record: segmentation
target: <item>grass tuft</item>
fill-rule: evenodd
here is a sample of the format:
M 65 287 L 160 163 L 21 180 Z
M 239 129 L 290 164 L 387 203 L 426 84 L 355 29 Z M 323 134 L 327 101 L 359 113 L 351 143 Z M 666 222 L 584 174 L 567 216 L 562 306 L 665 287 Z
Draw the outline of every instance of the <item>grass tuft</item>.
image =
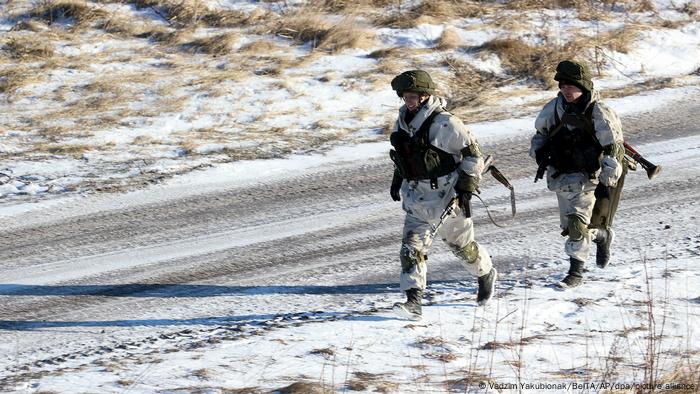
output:
M 312 382 L 296 382 L 275 391 L 281 394 L 330 394 L 336 392 L 331 388 L 326 386 L 320 383 Z
M 347 49 L 359 48 L 364 49 L 374 46 L 375 42 L 375 33 L 364 29 L 358 28 L 356 23 L 350 20 L 347 20 L 339 24 L 328 30 L 319 43 L 318 48 L 334 53 Z
M 448 26 L 443 31 L 438 41 L 437 48 L 441 50 L 452 49 L 462 46 L 462 40 L 455 28 Z
M 182 45 L 187 51 L 194 53 L 204 53 L 216 56 L 223 55 L 231 52 L 231 48 L 239 38 L 238 33 L 232 32 L 221 34 L 208 37 L 196 39 Z
M 52 57 L 54 54 L 54 47 L 50 42 L 42 41 L 33 36 L 16 36 L 10 38 L 3 48 L 13 59 L 44 59 Z
M 86 24 L 109 15 L 105 10 L 91 7 L 85 0 L 41 0 L 29 13 L 29 17 L 41 18 L 50 24 L 62 19 L 70 18 L 75 20 L 79 24 Z

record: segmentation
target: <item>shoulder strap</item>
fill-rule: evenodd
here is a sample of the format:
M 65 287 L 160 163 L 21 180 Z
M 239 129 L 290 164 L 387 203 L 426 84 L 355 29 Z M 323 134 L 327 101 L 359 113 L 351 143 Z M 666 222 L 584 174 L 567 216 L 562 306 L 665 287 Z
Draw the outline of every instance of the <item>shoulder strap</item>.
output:
M 429 115 L 424 121 L 416 134 L 416 139 L 421 139 L 426 147 L 429 142 L 429 129 L 432 124 L 434 119 L 438 114 L 443 112 L 440 107 Z
M 593 126 L 592 113 L 595 105 L 595 101 L 588 106 L 584 112 L 583 120 L 586 124 L 585 130 L 597 141 L 594 125 Z M 555 127 L 549 134 L 548 138 L 551 138 L 558 133 L 565 124 L 561 120 L 558 114 L 556 105 L 554 110 L 555 118 Z

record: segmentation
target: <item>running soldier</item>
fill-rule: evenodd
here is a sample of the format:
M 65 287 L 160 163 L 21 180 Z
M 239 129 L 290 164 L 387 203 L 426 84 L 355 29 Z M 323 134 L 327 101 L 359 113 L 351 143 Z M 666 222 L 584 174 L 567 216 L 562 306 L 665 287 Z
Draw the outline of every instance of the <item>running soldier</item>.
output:
M 407 301 L 394 304 L 393 310 L 400 316 L 411 319 L 421 319 L 421 302 L 427 279 L 427 253 L 433 240 L 430 236 L 431 226 L 436 224 L 447 205 L 457 196 L 459 205 L 440 227 L 438 234 L 450 247 L 468 272 L 478 278 L 477 303 L 483 306 L 494 294 L 497 272 L 485 247 L 474 240 L 474 232 L 469 205 L 471 197 L 478 187 L 484 165 L 480 148 L 474 136 L 458 118 L 444 109 L 445 101 L 436 96 L 436 85 L 428 73 L 422 70 L 411 70 L 396 76 L 390 84 L 404 102 L 391 135 L 391 157 L 396 167 L 389 192 L 394 201 L 403 201 L 402 208 L 406 212 L 400 256 L 401 266 L 400 287 L 407 297 Z
M 599 100 L 599 94 L 593 87 L 590 71 L 585 64 L 571 61 L 563 61 L 558 64 L 554 78 L 559 84 L 559 94 L 544 106 L 535 123 L 536 132 L 531 141 L 530 156 L 534 158 L 539 166 L 537 180 L 546 168 L 548 189 L 557 193 L 562 235 L 568 237 L 565 243 L 565 251 L 570 261 L 570 267 L 567 275 L 558 285 L 563 288 L 572 288 L 582 284 L 583 269 L 592 242 L 596 244 L 596 262 L 600 268 L 606 267 L 610 258 L 610 248 L 615 235 L 611 227 L 614 214 L 619 200 L 625 173 L 623 137 L 620 121 L 615 112 Z

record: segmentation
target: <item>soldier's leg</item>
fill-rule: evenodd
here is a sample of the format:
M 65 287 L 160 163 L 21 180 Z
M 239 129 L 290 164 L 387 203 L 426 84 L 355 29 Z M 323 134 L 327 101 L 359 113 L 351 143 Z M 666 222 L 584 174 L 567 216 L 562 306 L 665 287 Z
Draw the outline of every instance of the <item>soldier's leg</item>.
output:
M 450 247 L 468 272 L 478 278 L 478 284 L 477 303 L 482 306 L 491 298 L 495 288 L 495 284 L 497 277 L 497 273 L 492 264 L 491 258 L 486 248 L 474 240 L 474 233 L 473 222 L 471 218 L 465 218 L 461 211 L 457 210 L 453 216 L 446 220 L 441 230 L 441 234 L 443 239 Z
M 593 195 L 594 186 L 591 190 L 585 187 L 581 192 L 558 192 L 557 194 L 560 212 L 560 224 L 563 231 L 568 237 L 565 243 L 565 252 L 572 258 L 582 261 L 586 261 L 588 257 L 592 240 L 599 233 L 596 231 L 590 231 L 588 227 L 595 198 Z
M 568 237 L 565 243 L 565 251 L 570 258 L 570 268 L 567 275 L 560 284 L 561 287 L 576 287 L 582 283 L 583 266 L 588 257 L 589 252 L 593 235 L 588 228 L 595 199 L 593 194 L 595 187 L 590 181 L 579 191 L 557 192 L 560 212 L 560 221 L 563 231 Z
M 404 225 L 404 230 L 402 244 L 400 252 L 401 269 L 400 280 L 400 288 L 406 295 L 407 300 L 404 302 L 399 302 L 395 303 L 392 309 L 396 314 L 402 317 L 413 320 L 419 320 L 422 315 L 421 301 L 427 280 L 427 250 L 430 246 L 431 240 L 427 237 L 430 227 L 428 223 L 410 214 L 407 214 Z
M 470 274 L 479 277 L 489 273 L 492 267 L 492 262 L 489 254 L 486 248 L 474 240 L 474 233 L 473 222 L 471 218 L 465 218 L 461 211 L 457 210 L 454 214 L 446 220 L 440 231 L 442 238 L 452 250 L 455 255 L 459 258 L 460 262 Z
M 412 289 L 417 289 L 422 291 L 426 288 L 427 268 L 426 262 L 427 258 L 427 252 L 431 242 L 427 237 L 430 230 L 430 224 L 412 215 L 407 214 L 404 222 L 403 237 L 400 252 L 401 269 L 400 280 L 400 290 L 405 291 Z

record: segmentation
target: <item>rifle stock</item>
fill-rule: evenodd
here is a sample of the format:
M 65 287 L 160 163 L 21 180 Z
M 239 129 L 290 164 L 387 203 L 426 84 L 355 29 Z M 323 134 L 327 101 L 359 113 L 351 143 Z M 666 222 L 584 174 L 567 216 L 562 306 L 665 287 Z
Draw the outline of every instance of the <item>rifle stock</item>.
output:
M 631 146 L 628 143 L 624 142 L 625 153 L 635 161 L 639 163 L 643 167 L 647 173 L 648 178 L 651 180 L 659 174 L 661 170 L 661 166 L 656 165 L 647 160 L 638 152 Z

